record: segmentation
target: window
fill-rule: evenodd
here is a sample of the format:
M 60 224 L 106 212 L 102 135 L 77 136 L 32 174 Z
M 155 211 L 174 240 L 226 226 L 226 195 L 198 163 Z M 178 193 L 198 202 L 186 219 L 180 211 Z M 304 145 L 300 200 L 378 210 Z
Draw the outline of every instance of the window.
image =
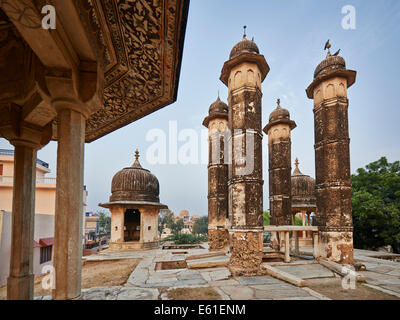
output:
M 40 264 L 42 264 L 46 262 L 51 261 L 52 257 L 52 246 L 45 246 L 40 248 Z

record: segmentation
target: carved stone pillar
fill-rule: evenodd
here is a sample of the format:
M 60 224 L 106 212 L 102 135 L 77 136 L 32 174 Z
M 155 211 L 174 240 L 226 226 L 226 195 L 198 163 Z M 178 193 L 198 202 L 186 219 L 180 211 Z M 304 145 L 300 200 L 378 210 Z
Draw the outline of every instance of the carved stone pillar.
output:
M 10 271 L 7 283 L 7 300 L 22 300 L 33 299 L 34 288 L 33 261 L 33 249 L 35 196 L 36 164 L 36 151 L 39 146 L 32 144 L 27 144 L 19 140 L 14 140 L 13 145 L 15 146 L 14 155 L 13 199 L 12 210 L 12 225 L 11 242 Z
M 356 72 L 346 69 L 345 60 L 339 56 L 332 56 L 329 51 L 327 56 L 317 67 L 314 74 L 314 80 L 306 90 L 308 98 L 314 99 L 315 150 L 316 188 L 317 213 L 320 230 L 320 249 L 321 256 L 333 261 L 346 264 L 353 263 L 353 236 L 352 213 L 351 192 L 349 138 L 348 123 L 348 108 L 347 89 L 355 82 Z
M 265 126 L 264 131 L 268 136 L 269 162 L 269 192 L 271 221 L 271 225 L 291 225 L 292 202 L 291 197 L 291 131 L 296 127 L 296 123 L 290 119 L 290 115 L 288 111 L 280 106 L 280 101 L 278 98 L 276 110 L 272 111 L 269 117 L 269 123 Z M 271 237 L 272 246 L 276 249 L 279 247 L 278 239 Z
M 228 128 L 228 106 L 223 102 L 219 98 L 209 107 L 209 115 L 203 120 L 203 125 L 208 128 L 209 136 L 209 153 L 208 176 L 208 230 L 209 250 L 229 250 L 229 234 L 227 229 L 228 207 L 228 155 L 223 152 L 227 149 L 229 129 Z
M 229 195 L 230 243 L 231 249 L 230 266 L 233 273 L 257 272 L 261 266 L 263 253 L 263 199 L 262 158 L 261 99 L 262 95 L 261 84 L 269 71 L 269 67 L 263 55 L 259 54 L 259 50 L 254 41 L 247 40 L 244 34 L 242 41 L 235 45 L 231 51 L 229 60 L 224 63 L 220 79 L 228 86 L 229 94 L 229 128 L 231 132 L 231 139 L 230 143 L 231 159 L 229 166 L 229 176 L 228 189 Z
M 7 300 L 24 300 L 33 299 L 34 288 L 33 261 L 33 248 L 34 232 L 35 200 L 36 172 L 36 154 L 38 149 L 47 144 L 51 136 L 51 126 L 47 126 L 43 128 L 25 122 L 21 120 L 21 108 L 13 103 L 9 108 L 3 108 L 2 113 L 3 119 L 9 118 L 10 122 L 4 122 L 0 127 L 0 133 L 4 137 L 15 147 L 14 154 L 13 200 L 12 205 L 12 223 L 11 238 L 10 271 L 7 281 Z
M 67 108 L 58 111 L 58 122 L 57 179 L 56 202 L 54 257 L 54 263 L 56 274 L 56 288 L 53 292 L 53 299 L 71 299 L 79 297 L 81 292 L 81 263 L 82 251 L 83 183 L 84 138 L 85 128 L 85 116 L 75 110 Z

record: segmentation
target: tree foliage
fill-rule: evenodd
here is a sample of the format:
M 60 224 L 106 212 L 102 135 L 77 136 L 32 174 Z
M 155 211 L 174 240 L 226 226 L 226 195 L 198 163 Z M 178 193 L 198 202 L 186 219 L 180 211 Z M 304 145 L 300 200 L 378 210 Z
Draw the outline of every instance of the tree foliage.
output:
M 98 211 L 97 213 L 99 217 L 99 227 L 104 229 L 107 233 L 110 232 L 111 232 L 111 216 L 103 211 Z
M 269 211 L 264 211 L 263 214 L 263 225 L 265 226 L 270 225 L 270 215 Z
M 365 169 L 361 168 L 357 169 L 357 174 L 351 175 L 352 185 L 352 199 L 353 213 L 354 235 L 354 244 L 356 248 L 373 249 L 386 245 L 391 245 L 395 252 L 400 253 L 400 161 L 389 163 L 385 157 L 383 157 L 378 160 L 367 165 Z
M 178 219 L 178 220 L 175 221 L 177 222 L 173 222 L 171 228 L 172 232 L 176 235 L 176 234 L 180 234 L 182 229 L 184 228 L 184 223 L 182 219 Z
M 197 235 L 204 234 L 208 234 L 208 217 L 206 216 L 202 216 L 195 221 L 192 228 L 192 233 Z

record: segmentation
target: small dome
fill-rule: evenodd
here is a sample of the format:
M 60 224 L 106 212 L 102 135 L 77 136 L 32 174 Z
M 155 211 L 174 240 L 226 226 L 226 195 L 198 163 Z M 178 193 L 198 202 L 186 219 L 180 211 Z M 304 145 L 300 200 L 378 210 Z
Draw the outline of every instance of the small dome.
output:
M 245 35 L 243 35 L 243 39 L 235 45 L 232 49 L 230 53 L 229 59 L 232 59 L 239 55 L 243 53 L 254 53 L 259 54 L 259 49 L 255 42 L 252 40 L 248 40 Z
M 276 121 L 276 120 L 285 119 L 290 120 L 290 114 L 288 110 L 280 106 L 280 99 L 278 99 L 276 109 L 272 111 L 269 117 L 269 122 Z
M 131 167 L 124 168 L 115 174 L 112 180 L 110 202 L 119 201 L 141 201 L 146 202 L 159 203 L 159 184 L 158 180 L 149 170 L 142 168 L 139 162 L 139 153 L 136 149 L 135 160 Z
M 295 163 L 296 167 L 291 177 L 291 187 L 292 203 L 292 207 L 316 207 L 315 188 L 315 180 L 309 176 L 302 173 L 301 172 L 298 167 L 299 163 L 297 157 Z
M 211 104 L 209 108 L 209 115 L 217 113 L 228 113 L 228 108 L 227 104 L 220 100 L 219 96 L 216 101 Z
M 344 70 L 346 70 L 346 64 L 344 58 L 340 56 L 335 56 L 331 55 L 328 51 L 328 53 L 325 59 L 319 63 L 319 64 L 316 68 L 314 74 L 314 78 L 326 74 L 331 71 L 339 69 Z

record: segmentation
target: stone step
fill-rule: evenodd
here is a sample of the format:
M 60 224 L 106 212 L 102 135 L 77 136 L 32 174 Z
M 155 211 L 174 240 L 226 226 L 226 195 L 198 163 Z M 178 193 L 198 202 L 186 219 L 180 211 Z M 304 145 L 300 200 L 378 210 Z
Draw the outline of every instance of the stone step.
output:
M 192 269 L 211 268 L 218 267 L 227 266 L 229 261 L 229 257 L 225 256 L 216 256 L 214 257 L 209 257 L 200 259 L 188 260 L 187 261 L 186 260 L 188 269 Z

